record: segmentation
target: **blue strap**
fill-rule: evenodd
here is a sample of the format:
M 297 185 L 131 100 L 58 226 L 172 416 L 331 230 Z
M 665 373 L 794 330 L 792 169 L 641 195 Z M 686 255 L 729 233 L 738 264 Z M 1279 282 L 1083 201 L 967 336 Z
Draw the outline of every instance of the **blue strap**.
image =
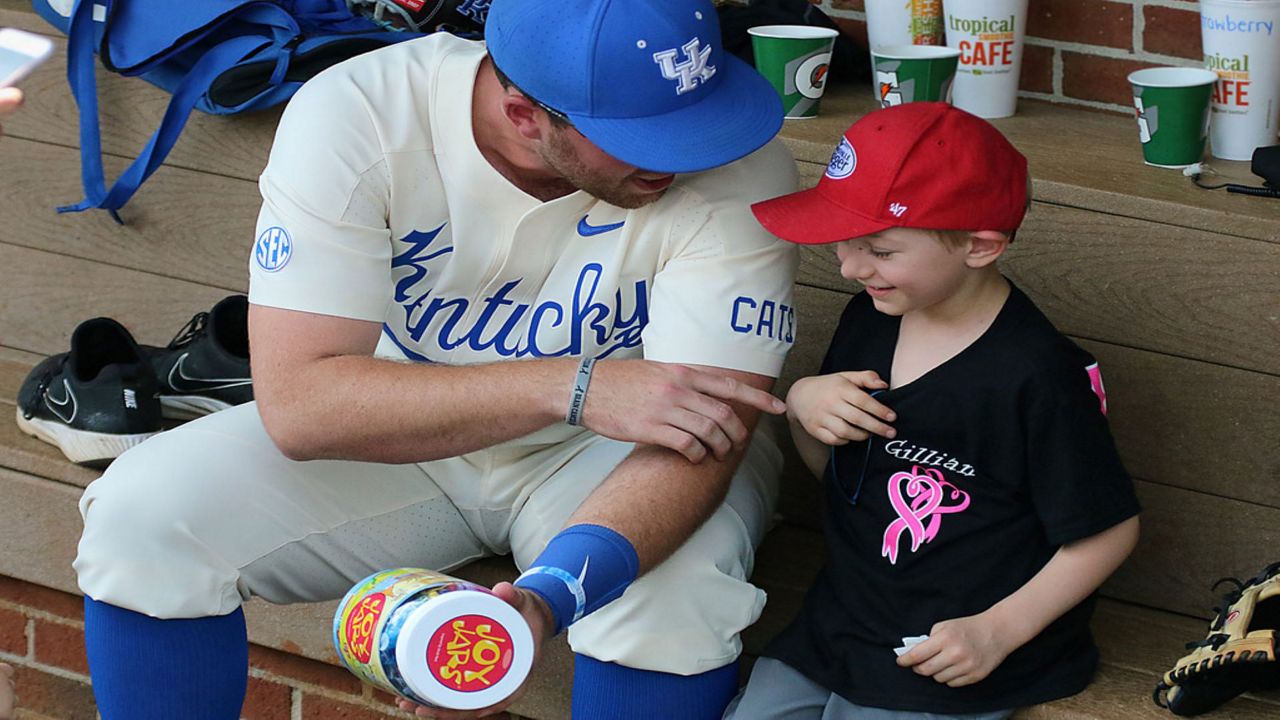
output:
M 141 184 L 161 165 L 177 140 L 193 108 L 215 78 L 267 42 L 260 35 L 233 38 L 214 47 L 204 54 L 175 91 L 160 125 L 136 160 L 128 167 L 108 192 L 104 190 L 98 122 L 96 90 L 93 80 L 92 50 L 82 33 L 78 38 L 75 29 L 80 17 L 73 17 L 69 53 L 74 56 L 68 62 L 88 66 L 87 73 L 69 69 L 69 78 L 81 112 L 81 144 L 85 199 L 74 205 L 57 208 L 59 212 L 77 212 L 92 208 L 108 209 L 117 222 L 121 222 L 117 212 L 133 195 Z M 84 14 L 80 6 L 91 4 L 92 0 L 78 0 L 75 13 Z
M 106 196 L 100 146 L 97 94 L 93 48 L 97 33 L 92 16 L 94 0 L 76 0 L 72 10 L 68 31 L 68 82 L 79 110 L 80 147 L 82 158 L 82 182 L 85 198 L 78 206 L 57 208 L 59 213 L 99 206 Z M 120 223 L 119 216 L 113 213 L 113 218 Z

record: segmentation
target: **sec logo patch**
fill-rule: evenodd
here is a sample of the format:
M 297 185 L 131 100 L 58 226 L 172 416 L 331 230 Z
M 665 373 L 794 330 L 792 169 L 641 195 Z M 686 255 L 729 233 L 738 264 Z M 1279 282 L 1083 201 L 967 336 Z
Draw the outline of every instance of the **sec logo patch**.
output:
M 254 249 L 254 258 L 258 265 L 267 272 L 277 272 L 287 265 L 292 256 L 292 241 L 287 231 L 281 227 L 270 227 L 262 232 L 257 238 Z

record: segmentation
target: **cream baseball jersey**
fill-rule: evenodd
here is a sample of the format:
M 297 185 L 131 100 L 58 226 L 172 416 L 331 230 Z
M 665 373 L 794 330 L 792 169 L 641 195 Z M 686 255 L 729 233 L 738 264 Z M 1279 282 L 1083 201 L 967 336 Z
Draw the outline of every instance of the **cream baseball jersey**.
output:
M 318 75 L 296 94 L 283 116 L 260 187 L 264 200 L 250 259 L 252 303 L 383 323 L 378 355 L 453 364 L 564 356 L 647 359 L 709 365 L 776 377 L 797 330 L 791 292 L 797 252 L 759 227 L 749 211 L 750 203 L 795 190 L 796 168 L 787 150 L 776 140 L 742 160 L 707 172 L 679 176 L 659 201 L 635 210 L 620 209 L 580 191 L 544 204 L 513 186 L 482 157 L 472 136 L 470 100 L 484 45 L 441 33 L 360 56 Z

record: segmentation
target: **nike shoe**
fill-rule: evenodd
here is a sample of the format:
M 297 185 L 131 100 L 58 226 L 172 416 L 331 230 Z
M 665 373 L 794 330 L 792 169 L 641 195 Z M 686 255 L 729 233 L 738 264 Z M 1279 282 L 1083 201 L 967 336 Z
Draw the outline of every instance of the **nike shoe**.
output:
M 116 321 L 108 318 L 96 318 L 81 323 L 73 332 L 70 352 L 53 356 L 36 365 L 19 389 L 16 421 L 23 432 L 59 447 L 67 458 L 76 463 L 100 466 L 162 430 L 157 378 L 150 364 L 128 331 Z
M 247 330 L 248 298 L 243 295 L 231 295 L 218 302 L 210 311 L 197 313 L 165 348 L 142 346 L 150 356 L 153 367 L 160 382 L 160 401 L 165 419 L 188 420 L 253 400 Z

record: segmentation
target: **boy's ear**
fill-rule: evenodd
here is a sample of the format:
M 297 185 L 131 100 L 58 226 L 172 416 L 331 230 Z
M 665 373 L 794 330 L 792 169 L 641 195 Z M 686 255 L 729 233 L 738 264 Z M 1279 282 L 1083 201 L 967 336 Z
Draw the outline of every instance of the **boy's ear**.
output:
M 978 268 L 985 267 L 995 262 L 1006 250 L 1010 241 L 1009 235 L 1003 232 L 991 230 L 982 230 L 969 233 L 970 240 L 965 263 L 972 268 Z

